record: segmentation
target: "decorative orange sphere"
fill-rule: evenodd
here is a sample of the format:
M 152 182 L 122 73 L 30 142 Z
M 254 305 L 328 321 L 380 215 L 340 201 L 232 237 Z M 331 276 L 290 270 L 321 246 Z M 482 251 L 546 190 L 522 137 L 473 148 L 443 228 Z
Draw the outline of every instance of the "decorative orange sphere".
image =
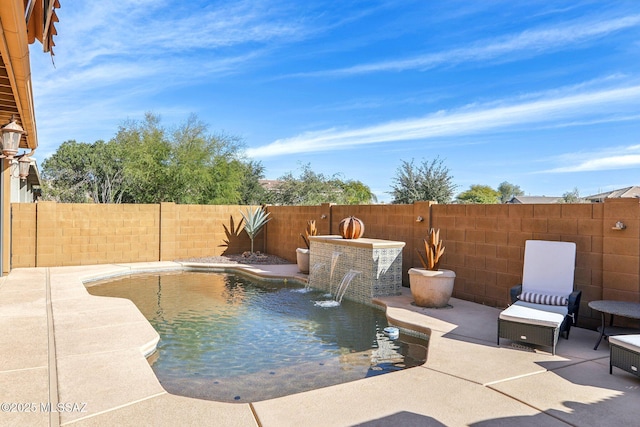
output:
M 363 234 L 365 229 L 363 221 L 353 216 L 345 218 L 339 223 L 339 234 L 345 239 L 356 239 L 361 238 Z

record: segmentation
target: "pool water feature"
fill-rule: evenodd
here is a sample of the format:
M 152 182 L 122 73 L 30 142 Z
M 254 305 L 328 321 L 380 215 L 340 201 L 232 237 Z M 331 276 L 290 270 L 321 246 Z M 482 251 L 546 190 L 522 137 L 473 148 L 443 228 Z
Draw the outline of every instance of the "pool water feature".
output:
M 158 350 L 150 359 L 154 372 L 165 389 L 171 393 L 191 397 L 226 402 L 248 402 L 264 400 L 404 369 L 422 364 L 426 359 L 426 340 L 403 334 L 393 340 L 383 331 L 388 325 L 383 310 L 346 300 L 339 306 L 327 308 L 314 305 L 324 297 L 321 291 L 300 292 L 302 285 L 284 281 L 254 281 L 239 275 L 224 273 L 181 272 L 175 273 L 124 277 L 87 285 L 89 292 L 94 295 L 128 298 L 134 302 L 160 335 Z

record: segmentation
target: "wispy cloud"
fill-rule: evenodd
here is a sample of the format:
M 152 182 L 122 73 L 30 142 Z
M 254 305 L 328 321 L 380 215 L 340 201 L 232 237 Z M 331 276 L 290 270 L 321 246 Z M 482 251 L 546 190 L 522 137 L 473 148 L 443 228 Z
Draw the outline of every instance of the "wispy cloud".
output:
M 640 145 L 632 145 L 630 146 L 609 148 L 605 150 L 591 152 L 566 154 L 557 158 L 557 162 L 569 165 L 539 172 L 541 173 L 563 173 L 586 172 L 635 168 L 640 167 Z
M 449 66 L 467 62 L 478 62 L 499 59 L 503 61 L 514 61 L 528 56 L 562 50 L 593 39 L 601 38 L 615 32 L 634 27 L 640 26 L 640 15 L 634 15 L 603 21 L 582 21 L 555 27 L 523 31 L 518 34 L 492 39 L 481 40 L 471 46 L 453 49 L 447 51 L 415 56 L 408 58 L 362 64 L 349 67 L 305 73 L 294 74 L 298 76 L 342 76 L 364 74 L 378 72 L 396 72 L 417 69 L 423 71 L 442 66 Z
M 60 35 L 57 39 L 55 69 L 49 66 L 38 69 L 34 76 L 39 86 L 39 96 L 70 91 L 75 92 L 147 80 L 151 77 L 171 76 L 166 84 L 179 85 L 199 80 L 204 75 L 213 78 L 246 70 L 247 65 L 269 52 L 275 46 L 288 44 L 306 37 L 310 31 L 303 18 L 295 19 L 284 6 L 275 5 L 270 2 L 241 0 L 237 2 L 208 5 L 194 13 L 194 7 L 187 3 L 165 7 L 162 2 L 143 0 L 107 0 L 78 5 L 74 8 L 61 10 Z M 114 9 L 118 11 L 117 25 L 112 18 Z
M 422 118 L 395 121 L 354 129 L 341 130 L 333 128 L 314 132 L 307 132 L 291 138 L 280 139 L 264 146 L 246 150 L 250 157 L 263 158 L 298 153 L 315 152 L 349 148 L 360 145 L 386 142 L 403 141 L 467 135 L 490 131 L 505 131 L 525 125 L 548 125 L 581 120 L 600 115 L 602 111 L 607 111 L 608 120 L 615 121 L 615 113 L 622 114 L 623 120 L 628 116 L 628 109 L 637 111 L 640 106 L 640 85 L 630 86 L 599 90 L 531 101 L 486 107 L 476 105 L 452 111 L 441 111 Z

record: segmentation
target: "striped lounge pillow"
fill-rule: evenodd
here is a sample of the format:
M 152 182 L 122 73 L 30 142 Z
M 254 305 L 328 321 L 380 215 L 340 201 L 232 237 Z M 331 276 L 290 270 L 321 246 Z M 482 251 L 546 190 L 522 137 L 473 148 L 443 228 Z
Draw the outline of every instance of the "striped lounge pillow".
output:
M 518 298 L 523 301 L 532 303 L 548 305 L 553 305 L 564 306 L 568 305 L 568 298 L 565 296 L 552 295 L 533 292 L 522 292 Z

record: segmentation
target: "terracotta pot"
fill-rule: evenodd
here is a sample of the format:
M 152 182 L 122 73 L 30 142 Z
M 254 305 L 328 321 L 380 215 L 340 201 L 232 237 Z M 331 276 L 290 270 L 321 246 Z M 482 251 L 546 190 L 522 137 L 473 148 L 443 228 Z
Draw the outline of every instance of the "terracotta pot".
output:
M 410 282 L 410 289 L 416 305 L 424 307 L 439 308 L 447 306 L 449 300 L 452 294 L 456 275 L 452 270 L 440 269 L 436 271 L 428 270 L 421 268 L 412 268 L 408 271 Z
M 309 274 L 309 270 L 310 250 L 305 248 L 296 248 L 297 264 L 298 268 L 301 273 Z

